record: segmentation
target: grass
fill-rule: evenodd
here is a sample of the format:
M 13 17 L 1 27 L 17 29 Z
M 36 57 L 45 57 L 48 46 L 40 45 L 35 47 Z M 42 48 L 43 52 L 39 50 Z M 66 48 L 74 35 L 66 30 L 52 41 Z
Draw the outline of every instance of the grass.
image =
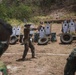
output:
M 42 21 L 44 22 L 45 21 L 51 20 L 54 18 L 52 16 L 48 15 L 46 16 L 35 16 L 31 18 L 30 19 L 27 23 L 34 23 L 35 25 L 39 25 L 41 20 Z M 25 23 L 20 20 L 14 19 L 8 19 L 8 23 L 9 23 L 13 26 L 23 26 Z M 72 12 L 68 14 L 67 12 L 66 14 L 61 16 L 60 19 L 68 19 L 75 18 L 76 17 L 76 13 Z
M 52 17 L 48 15 L 49 16 L 36 16 L 31 19 L 31 22 L 36 23 L 34 24 L 39 25 L 41 20 L 43 22 L 46 20 L 52 19 Z
M 9 19 L 8 22 L 9 23 L 13 26 L 20 26 L 25 24 L 21 21 L 16 19 Z
M 69 13 L 61 17 L 61 19 L 68 19 L 75 18 L 76 17 L 76 13 L 72 13 L 74 12 L 70 13 Z

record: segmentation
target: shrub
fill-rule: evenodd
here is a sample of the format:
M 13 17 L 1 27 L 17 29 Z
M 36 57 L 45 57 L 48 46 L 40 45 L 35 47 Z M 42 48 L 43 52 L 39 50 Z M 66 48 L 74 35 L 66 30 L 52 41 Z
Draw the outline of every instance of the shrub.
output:
M 1 3 L 0 6 L 0 18 L 4 19 L 9 18 L 13 18 L 23 20 L 25 17 L 27 20 L 31 17 L 32 11 L 30 6 L 27 6 L 23 4 L 22 3 L 17 6 L 15 4 L 10 6 L 6 5 L 5 3 Z

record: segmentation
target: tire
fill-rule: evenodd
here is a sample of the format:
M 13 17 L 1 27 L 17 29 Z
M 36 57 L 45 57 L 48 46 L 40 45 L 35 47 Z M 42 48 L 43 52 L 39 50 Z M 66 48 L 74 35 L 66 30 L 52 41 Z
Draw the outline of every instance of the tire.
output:
M 41 37 L 38 41 L 38 45 L 46 45 L 48 42 L 48 38 L 46 37 L 42 38 Z
M 16 43 L 18 40 L 16 36 L 11 36 L 9 44 L 10 43 L 12 45 L 16 44 Z
M 72 35 L 68 33 L 63 33 L 62 35 L 61 33 L 60 39 L 61 43 L 66 44 L 68 44 L 72 43 L 73 39 Z

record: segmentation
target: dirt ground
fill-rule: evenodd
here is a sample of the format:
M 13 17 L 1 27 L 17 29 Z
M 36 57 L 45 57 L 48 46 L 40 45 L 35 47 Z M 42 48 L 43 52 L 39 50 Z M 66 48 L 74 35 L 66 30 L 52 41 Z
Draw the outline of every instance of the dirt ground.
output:
M 66 45 L 60 44 L 60 39 L 59 35 L 61 31 L 61 24 L 53 24 L 52 27 L 52 32 L 56 32 L 57 36 L 57 42 L 51 42 L 51 41 L 47 44 L 49 45 L 46 45 L 42 46 L 36 44 L 38 43 L 34 43 L 36 54 L 36 58 L 34 59 L 31 58 L 31 53 L 29 48 L 29 52 L 26 58 L 28 59 L 25 61 L 19 61 L 21 62 L 15 61 L 22 57 L 23 52 L 24 50 L 24 46 L 22 45 L 19 44 L 21 43 L 18 43 L 14 45 L 10 45 L 8 49 L 0 59 L 7 65 L 9 75 L 64 75 L 64 67 L 66 63 L 66 60 L 71 51 L 76 47 L 76 41 L 73 41 L 73 43 L 68 45 Z

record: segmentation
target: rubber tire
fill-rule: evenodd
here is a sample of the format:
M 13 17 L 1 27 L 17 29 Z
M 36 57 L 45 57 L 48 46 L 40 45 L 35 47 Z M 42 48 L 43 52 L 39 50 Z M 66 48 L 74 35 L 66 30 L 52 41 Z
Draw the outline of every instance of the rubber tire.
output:
M 49 39 L 46 37 L 42 38 L 41 37 L 38 41 L 38 45 L 46 45 L 48 43 Z M 42 42 L 42 40 L 43 40 L 43 41 Z
M 16 36 L 11 36 L 10 39 L 10 43 L 9 41 L 10 45 L 12 45 L 16 44 L 16 43 L 18 40 Z
M 66 44 L 71 44 L 73 40 L 73 38 L 71 34 L 67 33 L 63 33 L 62 35 L 61 33 L 60 39 L 61 43 Z M 64 36 L 68 36 L 70 38 L 67 40 L 65 40 Z

